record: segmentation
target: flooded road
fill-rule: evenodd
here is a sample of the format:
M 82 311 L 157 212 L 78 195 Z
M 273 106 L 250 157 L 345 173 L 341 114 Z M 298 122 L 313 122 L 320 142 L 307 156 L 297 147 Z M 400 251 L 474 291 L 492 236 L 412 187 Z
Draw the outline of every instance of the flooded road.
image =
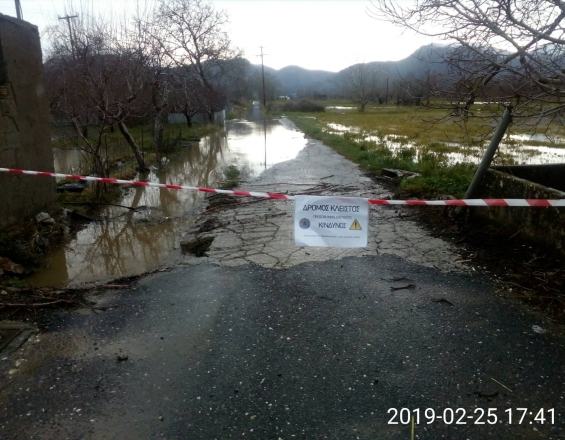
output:
M 35 286 L 72 286 L 90 282 L 103 281 L 143 273 L 173 262 L 179 257 L 179 242 L 184 232 L 189 229 L 194 215 L 201 206 L 204 195 L 194 192 L 161 190 L 148 188 L 130 188 L 124 190 L 121 198 L 116 204 L 136 209 L 126 209 L 122 207 L 107 207 L 100 212 L 98 220 L 87 224 L 77 232 L 73 239 L 47 256 L 44 268 L 31 277 L 30 282 Z M 225 128 L 180 151 L 170 154 L 159 168 L 154 167 L 147 178 L 151 181 L 162 183 L 174 183 L 197 186 L 214 186 L 223 180 L 226 168 L 233 165 L 239 169 L 243 180 L 251 180 L 273 165 L 294 158 L 306 145 L 305 136 L 284 119 L 262 121 L 240 120 L 227 121 Z M 79 150 L 57 150 L 55 154 L 55 167 L 57 172 L 76 172 L 80 170 L 81 159 Z

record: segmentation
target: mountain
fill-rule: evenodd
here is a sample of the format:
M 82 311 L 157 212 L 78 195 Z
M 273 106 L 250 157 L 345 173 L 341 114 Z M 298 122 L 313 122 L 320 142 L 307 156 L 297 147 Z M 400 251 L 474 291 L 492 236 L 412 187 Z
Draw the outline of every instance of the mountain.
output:
M 275 72 L 274 76 L 281 89 L 281 94 L 291 96 L 297 95 L 301 96 L 307 94 L 327 94 L 333 92 L 336 73 L 332 72 L 320 70 L 310 70 L 295 66 L 288 66 Z
M 367 73 L 383 80 L 413 79 L 424 80 L 431 75 L 447 75 L 450 69 L 447 59 L 454 49 L 449 46 L 431 44 L 422 47 L 403 60 L 383 62 L 379 61 L 354 65 L 337 72 L 331 72 L 320 70 L 310 70 L 295 66 L 290 66 L 277 70 L 265 67 L 266 73 L 277 86 L 278 94 L 294 97 L 318 95 L 338 95 L 342 89 L 343 85 L 353 73 L 361 68 Z M 260 66 L 252 66 L 256 69 L 260 69 Z

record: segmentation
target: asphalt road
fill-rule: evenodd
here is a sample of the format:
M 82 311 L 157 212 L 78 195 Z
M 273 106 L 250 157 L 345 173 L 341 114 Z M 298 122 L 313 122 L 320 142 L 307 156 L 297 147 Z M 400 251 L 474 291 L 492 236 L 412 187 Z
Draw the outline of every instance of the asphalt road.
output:
M 466 275 L 447 274 L 410 263 L 394 256 L 371 256 L 302 264 L 281 271 L 252 265 L 228 268 L 207 264 L 181 268 L 147 277 L 135 289 L 107 293 L 98 299 L 101 310 L 63 313 L 53 317 L 40 339 L 28 353 L 22 368 L 2 390 L 1 439 L 151 439 L 156 438 L 179 439 L 410 439 L 410 426 L 388 424 L 388 408 L 434 408 L 440 415 L 444 408 L 465 408 L 471 416 L 475 408 L 497 408 L 501 419 L 506 408 L 556 408 L 556 424 L 530 424 L 531 416 L 522 424 L 474 425 L 470 418 L 465 425 L 448 425 L 440 421 L 415 426 L 415 439 L 564 439 L 564 339 L 550 331 L 541 335 L 532 330 L 538 319 L 513 301 L 496 296 L 489 284 Z
M 0 355 L 0 439 L 222 439 L 255 439 L 260 440 L 319 439 L 428 439 L 565 439 L 565 339 L 563 331 L 507 294 L 500 294 L 485 272 L 466 265 L 453 245 L 429 234 L 406 210 L 383 208 L 371 210 L 368 248 L 360 249 L 296 248 L 292 241 L 292 203 L 255 201 L 213 210 L 199 218 L 203 225 L 216 224 L 215 229 L 203 228 L 203 234 L 214 238 L 207 258 L 189 258 L 170 271 L 150 275 L 129 288 L 93 296 L 96 307 L 60 312 L 41 318 L 41 332 L 16 352 Z M 357 167 L 318 142 L 310 141 L 296 159 L 272 167 L 254 183 L 256 190 L 329 191 L 347 195 L 386 195 L 386 190 L 363 175 Z M 402 412 L 404 424 L 391 424 L 390 408 L 413 410 L 411 418 Z M 425 409 L 433 409 L 438 417 L 429 423 Z M 545 409 L 545 422 L 533 419 L 540 409 Z M 459 424 L 449 420 L 450 408 Z M 420 409 L 420 421 L 410 426 Z M 528 408 L 525 418 L 517 408 Z

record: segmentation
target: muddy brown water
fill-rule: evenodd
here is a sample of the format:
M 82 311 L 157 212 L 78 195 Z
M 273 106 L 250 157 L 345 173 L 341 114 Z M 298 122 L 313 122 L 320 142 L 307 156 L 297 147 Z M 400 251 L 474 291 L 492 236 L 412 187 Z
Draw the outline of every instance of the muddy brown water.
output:
M 188 230 L 195 215 L 201 207 L 204 195 L 196 192 L 163 190 L 151 188 L 124 188 L 121 199 L 115 203 L 137 209 L 133 210 L 116 207 L 107 207 L 100 211 L 98 221 L 88 223 L 71 238 L 65 245 L 53 250 L 46 258 L 44 267 L 29 279 L 34 286 L 73 286 L 144 273 L 173 262 L 179 255 L 179 242 L 184 232 Z M 238 167 L 244 180 L 251 180 L 273 165 L 294 158 L 306 145 L 306 138 L 286 118 L 266 121 L 238 120 L 227 121 L 224 129 L 165 158 L 162 166 L 153 168 L 148 178 L 151 182 L 174 183 L 196 186 L 214 186 L 223 179 L 223 172 L 230 164 Z M 55 167 L 57 172 L 75 172 L 80 169 L 81 157 L 79 150 L 56 150 L 55 155 Z

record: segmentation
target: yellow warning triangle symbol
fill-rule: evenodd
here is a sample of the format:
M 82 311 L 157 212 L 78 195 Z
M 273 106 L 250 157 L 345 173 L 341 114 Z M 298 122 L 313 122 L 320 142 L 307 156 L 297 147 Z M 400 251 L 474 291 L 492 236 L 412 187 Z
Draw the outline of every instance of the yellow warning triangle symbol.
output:
M 362 230 L 362 229 L 361 225 L 357 219 L 354 219 L 354 220 L 350 228 L 348 229 L 353 230 Z

